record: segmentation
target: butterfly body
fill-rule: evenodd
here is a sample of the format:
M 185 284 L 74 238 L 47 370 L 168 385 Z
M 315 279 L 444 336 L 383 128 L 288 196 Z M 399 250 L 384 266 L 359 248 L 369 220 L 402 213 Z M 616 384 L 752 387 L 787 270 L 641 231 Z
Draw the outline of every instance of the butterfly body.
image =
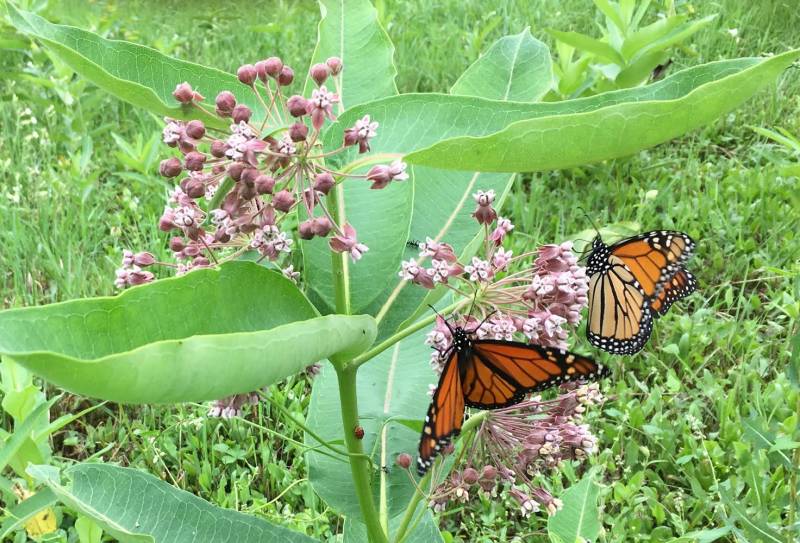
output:
M 663 315 L 674 302 L 692 293 L 697 285 L 693 275 L 682 266 L 692 256 L 695 246 L 694 241 L 684 233 L 672 231 L 653 231 L 623 240 L 610 246 L 606 245 L 598 235 L 593 242 L 587 265 L 587 274 L 589 278 L 589 320 L 587 328 L 587 337 L 593 345 L 615 354 L 633 354 L 641 350 L 651 335 L 653 319 Z
M 465 407 L 484 409 L 496 409 L 513 405 L 522 401 L 527 394 L 572 380 L 585 379 L 598 379 L 608 374 L 604 367 L 585 357 L 563 350 L 509 341 L 472 339 L 471 332 L 456 326 L 452 331 L 452 343 L 449 349 L 442 354 L 445 364 L 425 420 L 419 448 L 418 472 L 423 475 L 430 467 L 435 457 L 462 428 Z

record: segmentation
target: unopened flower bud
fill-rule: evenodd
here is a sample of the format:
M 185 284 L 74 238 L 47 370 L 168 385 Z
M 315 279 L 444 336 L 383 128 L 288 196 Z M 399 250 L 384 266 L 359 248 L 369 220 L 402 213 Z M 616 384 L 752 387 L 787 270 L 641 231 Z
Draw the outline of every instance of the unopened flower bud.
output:
M 279 85 L 284 86 L 288 86 L 293 82 L 294 74 L 293 70 L 287 66 L 283 66 L 278 77 L 278 81 Z
M 222 91 L 217 96 L 215 101 L 216 107 L 216 112 L 219 116 L 226 117 L 230 117 L 236 104 L 236 100 L 234 95 L 228 91 Z
M 194 267 L 206 267 L 210 266 L 210 262 L 206 257 L 202 256 L 198 256 L 193 259 L 192 263 Z
M 143 267 L 147 267 L 155 263 L 155 257 L 151 253 L 147 252 L 138 252 L 133 257 L 133 264 L 139 266 Z
M 211 155 L 217 158 L 224 158 L 225 154 L 228 149 L 228 145 L 225 141 L 221 140 L 214 140 L 210 147 L 210 151 Z
M 290 113 L 293 117 L 301 117 L 307 113 L 307 100 L 303 97 L 299 95 L 293 95 L 288 99 L 287 104 L 288 109 Z
M 159 220 L 159 228 L 161 231 L 168 232 L 176 228 L 174 221 L 174 214 L 171 209 L 167 209 L 162 215 Z
M 485 465 L 481 471 L 480 478 L 487 480 L 494 480 L 497 476 L 497 470 L 494 466 L 490 465 Z
M 272 177 L 264 174 L 260 174 L 255 180 L 255 187 L 258 194 L 271 194 L 276 183 L 276 180 Z
M 237 72 L 237 76 L 240 82 L 246 85 L 251 86 L 255 81 L 257 77 L 257 72 L 256 67 L 251 64 L 245 64 L 238 68 Z
M 467 467 L 469 468 L 464 469 L 462 473 L 462 479 L 465 484 L 469 485 L 473 485 L 478 481 L 479 477 L 478 471 L 471 467 Z
M 407 453 L 400 453 L 396 458 L 396 464 L 403 469 L 407 469 L 410 467 L 412 460 L 411 456 Z
M 254 187 L 256 179 L 260 174 L 259 170 L 255 168 L 247 168 L 244 169 L 240 178 L 240 181 L 250 187 Z
M 203 122 L 199 120 L 192 120 L 187 123 L 185 127 L 185 131 L 188 136 L 194 139 L 200 139 L 204 137 L 205 133 L 205 127 Z
M 237 162 L 230 165 L 227 170 L 228 176 L 235 181 L 240 181 L 242 173 L 245 167 L 242 163 Z
M 194 92 L 191 86 L 187 81 L 182 83 L 178 84 L 172 94 L 178 102 L 185 104 L 191 103 L 194 98 Z
M 251 109 L 247 106 L 243 104 L 237 104 L 233 109 L 232 113 L 232 117 L 235 123 L 245 122 L 245 123 L 249 122 L 252 115 Z
M 180 252 L 186 247 L 183 239 L 177 236 L 171 238 L 169 245 L 170 249 L 174 252 Z
M 341 58 L 337 57 L 330 57 L 326 60 L 326 64 L 330 71 L 331 75 L 336 76 L 342 71 L 343 65 Z
M 309 218 L 308 220 L 301 222 L 298 227 L 298 234 L 301 239 L 308 240 L 313 239 L 315 235 L 314 230 L 314 220 Z
M 264 70 L 267 75 L 273 77 L 278 77 L 282 70 L 284 66 L 282 60 L 278 57 L 273 56 L 263 61 L 264 65 Z
M 202 153 L 196 151 L 192 151 L 185 156 L 185 168 L 190 171 L 199 171 L 203 169 L 204 164 L 206 160 L 206 156 Z
M 332 228 L 332 223 L 328 218 L 323 216 L 313 219 L 313 230 L 314 234 L 320 237 L 326 237 Z
M 313 188 L 317 191 L 327 195 L 332 187 L 336 184 L 333 177 L 330 173 L 326 172 L 320 172 L 315 177 Z
M 327 79 L 330 74 L 330 68 L 325 64 L 319 63 L 312 66 L 310 70 L 310 74 L 312 78 L 317 84 L 318 86 L 323 84 Z
M 297 122 L 292 125 L 289 130 L 289 134 L 292 141 L 297 142 L 305 141 L 307 137 L 308 132 L 308 128 L 305 124 L 301 122 Z
M 254 185 L 241 184 L 239 187 L 238 193 L 241 198 L 245 200 L 252 200 L 257 194 L 257 192 Z
M 290 211 L 296 200 L 292 192 L 284 189 L 275 194 L 272 201 L 274 207 L 278 210 L 284 212 Z
M 202 198 L 205 194 L 205 184 L 199 178 L 193 177 L 195 178 L 189 178 L 184 185 L 183 189 L 187 195 L 191 198 Z
M 175 177 L 181 173 L 183 168 L 179 159 L 175 157 L 172 157 L 161 161 L 159 168 L 159 173 L 163 176 L 169 178 Z

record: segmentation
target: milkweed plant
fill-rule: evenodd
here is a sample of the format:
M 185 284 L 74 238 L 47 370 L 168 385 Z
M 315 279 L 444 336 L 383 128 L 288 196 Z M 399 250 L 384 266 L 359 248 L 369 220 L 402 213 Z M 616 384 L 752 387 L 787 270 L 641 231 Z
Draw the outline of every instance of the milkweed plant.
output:
M 170 57 L 140 45 L 104 39 L 85 30 L 53 24 L 8 2 L 9 18 L 18 30 L 42 42 L 81 76 L 123 99 L 163 117 L 165 206 L 157 227 L 164 233 L 148 247 L 122 247 L 114 279 L 118 295 L 0 312 L 0 354 L 68 391 L 127 404 L 209 402 L 209 416 L 247 417 L 264 389 L 303 371 L 311 381 L 310 407 L 304 421 L 307 476 L 318 497 L 346 518 L 347 541 L 441 541 L 435 518 L 442 511 L 479 499 L 507 503 L 525 525 L 546 525 L 555 539 L 569 533 L 572 515 L 586 503 L 571 503 L 549 483 L 566 464 L 590 478 L 591 457 L 604 443 L 592 433 L 590 416 L 601 415 L 602 384 L 571 383 L 495 411 L 472 411 L 460 434 L 421 479 L 411 468 L 431 392 L 451 340 L 449 324 L 473 328 L 475 336 L 589 351 L 574 333 L 587 303 L 587 277 L 566 231 L 559 240 L 538 239 L 538 232 L 521 232 L 502 211 L 518 172 L 553 170 L 628 155 L 702 126 L 723 115 L 773 80 L 800 56 L 797 51 L 756 59 L 735 59 L 684 69 L 653 83 L 581 99 L 541 102 L 554 86 L 549 49 L 527 30 L 499 39 L 463 73 L 447 94 L 399 94 L 395 85 L 394 47 L 368 1 L 323 2 L 317 44 L 309 70 L 281 58 L 245 59 L 235 75 Z M 30 479 L 118 536 L 147 535 L 158 541 L 177 540 L 145 510 L 133 523 L 123 504 L 156 491 L 185 530 L 196 532 L 225 524 L 227 535 L 246 542 L 255 536 L 310 542 L 309 537 L 255 517 L 216 508 L 149 475 L 116 466 L 78 464 L 63 470 L 29 467 Z M 200 516 L 187 510 L 184 501 L 193 499 Z M 546 213 L 547 201 L 530 213 Z

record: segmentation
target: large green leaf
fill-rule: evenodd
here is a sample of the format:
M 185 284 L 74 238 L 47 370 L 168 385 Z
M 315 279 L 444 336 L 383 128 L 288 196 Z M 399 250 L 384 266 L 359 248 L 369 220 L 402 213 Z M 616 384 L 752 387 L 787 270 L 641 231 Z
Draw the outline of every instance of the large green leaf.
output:
M 549 91 L 553 83 L 553 72 L 551 56 L 546 45 L 532 36 L 527 28 L 520 33 L 504 37 L 498 40 L 473 64 L 468 68 L 451 89 L 451 94 L 474 96 L 502 100 L 529 102 L 536 102 Z
M 187 81 L 206 98 L 207 104 L 212 111 L 214 98 L 221 90 L 229 90 L 235 94 L 239 102 L 247 104 L 254 112 L 254 118 L 258 120 L 262 110 L 253 92 L 240 83 L 236 76 L 211 68 L 167 56 L 151 48 L 119 40 L 107 40 L 91 32 L 69 26 L 52 24 L 35 14 L 18 9 L 10 2 L 6 2 L 10 21 L 21 31 L 39 40 L 56 53 L 76 72 L 101 88 L 121 99 L 155 113 L 181 119 L 201 119 L 212 126 L 223 127 L 228 124 L 214 116 L 207 115 L 194 108 L 182 108 L 171 95 L 177 84 Z
M 600 488 L 590 475 L 586 475 L 582 480 L 568 489 L 562 496 L 563 508 L 553 516 L 549 517 L 547 527 L 549 535 L 552 541 L 564 543 L 572 543 L 578 541 L 595 541 L 600 531 L 600 525 L 597 501 L 598 493 Z
M 376 468 L 372 474 L 371 489 L 377 502 L 383 484 L 386 491 L 388 517 L 392 518 L 402 513 L 414 491 L 407 473 L 395 465 L 396 456 L 403 452 L 415 455 L 420 432 L 412 430 L 400 421 L 423 419 L 429 402 L 428 385 L 437 380 L 428 363 L 431 349 L 423 342 L 427 331 L 423 330 L 390 348 L 360 368 L 357 377 L 360 424 L 365 430 L 363 441 L 364 450 L 370 452 Z M 312 451 L 308 453 L 309 478 L 316 492 L 334 509 L 347 516 L 362 518 L 349 470 L 341 461 Z M 307 421 L 310 428 L 327 440 L 341 439 L 341 424 L 337 379 L 332 367 L 326 366 L 315 381 Z M 379 469 L 384 460 L 388 469 L 388 474 Z M 309 437 L 308 444 L 317 443 Z
M 432 513 L 427 504 L 423 500 L 415 514 L 420 516 L 416 526 L 411 525 L 409 529 L 410 531 L 413 527 L 413 531 L 408 532 L 404 538 L 402 543 L 441 543 L 443 539 Z M 343 543 L 368 543 L 366 528 L 364 524 L 349 517 L 345 519 L 343 534 Z M 396 530 L 402 519 L 403 514 L 389 520 L 390 540 L 394 542 L 395 538 Z
M 393 62 L 394 47 L 377 19 L 377 12 L 368 0 L 325 0 L 320 2 L 322 17 L 319 27 L 318 41 L 312 62 L 323 62 L 330 56 L 341 57 L 344 67 L 341 79 L 342 102 L 347 108 L 372 100 L 397 94 L 394 80 L 396 72 Z M 345 183 L 342 206 L 343 220 L 350 223 L 357 230 L 359 241 L 371 248 L 362 261 L 346 264 L 346 280 L 349 286 L 351 310 L 356 313 L 361 312 L 385 289 L 383 278 L 394 273 L 407 238 L 413 199 L 413 181 L 397 183 L 386 189 L 378 191 L 369 189 L 370 183 L 363 180 L 352 180 Z M 302 244 L 306 282 L 311 288 L 310 294 L 318 307 L 325 312 L 332 312 L 334 305 L 333 279 L 330 252 L 326 239 L 316 239 Z M 338 132 L 336 140 L 327 140 L 328 148 L 333 149 L 340 147 L 342 134 Z M 351 172 L 361 174 L 366 173 L 367 167 Z M 306 84 L 307 89 L 314 84 L 309 80 Z
M 186 275 L 136 287 L 115 297 L 103 297 L 0 312 L 0 354 L 7 355 L 50 381 L 76 393 L 121 402 L 161 402 L 200 401 L 250 391 L 285 378 L 312 363 L 335 355 L 352 356 L 371 345 L 376 330 L 371 316 L 338 316 L 320 317 L 295 285 L 282 275 L 251 262 L 231 262 L 217 269 L 199 270 Z
M 369 101 L 397 94 L 395 82 L 396 69 L 393 63 L 394 46 L 378 20 L 377 12 L 369 0 L 319 0 L 322 18 L 319 24 L 318 41 L 311 63 L 325 62 L 328 57 L 335 56 L 343 60 L 344 68 L 341 78 L 340 93 L 343 105 L 348 108 Z M 306 83 L 306 89 L 315 84 L 309 78 Z
M 175 488 L 151 475 L 134 469 L 102 464 L 79 464 L 65 470 L 64 474 L 69 482 L 62 484 L 58 469 L 50 466 L 31 466 L 28 471 L 34 478 L 47 485 L 63 503 L 94 520 L 106 532 L 122 542 L 147 543 L 194 543 L 200 541 L 219 543 L 233 542 L 242 543 L 272 541 L 284 541 L 292 543 L 309 543 L 316 541 L 305 535 L 272 524 L 262 519 L 235 511 L 219 508 L 188 492 Z
M 463 170 L 502 171 L 534 171 L 564 168 L 627 155 L 658 144 L 705 125 L 736 107 L 778 77 L 782 71 L 800 57 L 800 49 L 772 57 L 716 62 L 680 72 L 657 83 L 639 88 L 602 94 L 590 98 L 551 104 L 531 104 L 526 111 L 510 112 L 496 105 L 475 103 L 473 107 L 451 103 L 437 109 L 433 101 L 427 102 L 426 118 L 452 117 L 454 124 L 449 134 L 439 134 L 439 141 L 410 154 L 405 159 L 414 164 Z M 409 96 L 407 104 L 395 104 L 409 113 L 420 106 Z M 495 134 L 490 128 L 503 123 L 508 125 Z M 474 118 L 470 121 L 460 118 L 467 115 Z M 486 132 L 480 134 L 481 125 Z

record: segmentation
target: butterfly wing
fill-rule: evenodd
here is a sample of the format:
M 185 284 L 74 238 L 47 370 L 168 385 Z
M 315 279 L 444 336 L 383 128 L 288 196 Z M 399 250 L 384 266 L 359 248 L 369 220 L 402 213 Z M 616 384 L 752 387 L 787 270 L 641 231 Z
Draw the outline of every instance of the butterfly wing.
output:
M 607 265 L 591 274 L 588 293 L 589 303 L 589 317 L 587 325 L 587 338 L 595 346 L 615 354 L 633 354 L 641 350 L 651 334 L 653 317 L 648 302 L 648 296 L 628 266 L 618 257 L 611 255 L 607 257 Z
M 664 316 L 673 303 L 689 295 L 697 289 L 697 282 L 695 277 L 687 269 L 681 269 L 667 282 L 659 294 L 651 300 L 651 309 L 656 317 Z
M 597 379 L 607 376 L 607 370 L 589 358 L 562 350 L 516 342 L 489 340 L 475 341 L 470 350 L 465 351 L 462 367 L 464 399 L 467 406 L 485 409 L 493 409 L 513 405 L 520 402 L 526 394 L 554 386 L 570 380 Z
M 630 270 L 648 297 L 658 296 L 669 281 L 676 273 L 682 269 L 682 264 L 686 262 L 693 254 L 696 244 L 689 236 L 681 232 L 673 231 L 652 231 L 620 241 L 609 248 L 611 254 L 621 260 Z
M 425 419 L 419 447 L 419 455 L 417 461 L 417 471 L 421 476 L 430 468 L 434 459 L 441 449 L 448 444 L 451 438 L 460 432 L 463 422 L 465 403 L 459 369 L 459 352 L 452 348 L 443 370 L 436 390 L 434 394 Z

